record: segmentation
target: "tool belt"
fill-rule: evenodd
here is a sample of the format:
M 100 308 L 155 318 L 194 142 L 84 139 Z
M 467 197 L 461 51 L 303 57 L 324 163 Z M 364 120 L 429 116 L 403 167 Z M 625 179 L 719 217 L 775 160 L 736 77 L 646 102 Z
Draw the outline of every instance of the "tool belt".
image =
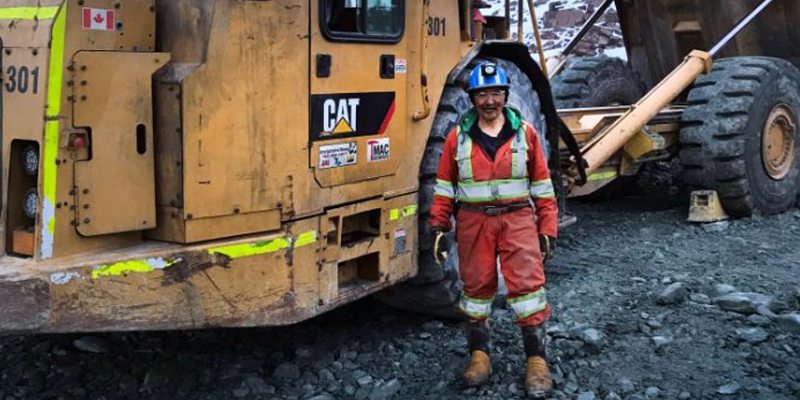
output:
M 499 206 L 487 205 L 460 204 L 460 208 L 468 210 L 482 213 L 488 216 L 495 216 L 510 212 L 519 209 L 531 207 L 531 205 L 528 201 Z

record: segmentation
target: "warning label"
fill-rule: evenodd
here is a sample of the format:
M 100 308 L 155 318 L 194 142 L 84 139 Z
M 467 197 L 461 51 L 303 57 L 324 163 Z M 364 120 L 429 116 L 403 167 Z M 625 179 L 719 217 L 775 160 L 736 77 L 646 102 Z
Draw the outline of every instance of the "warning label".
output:
M 358 148 L 357 142 L 350 142 L 346 143 L 343 143 L 319 146 L 319 168 L 322 169 L 333 168 L 356 164 Z
M 389 138 L 383 138 L 379 139 L 372 139 L 367 141 L 367 162 L 375 162 L 388 160 L 390 157 L 390 143 Z
M 394 255 L 396 256 L 406 251 L 406 243 L 407 233 L 404 228 L 399 228 L 394 230 Z
M 395 61 L 395 73 L 398 74 L 403 74 L 407 73 L 407 63 L 406 59 L 400 58 L 396 58 Z

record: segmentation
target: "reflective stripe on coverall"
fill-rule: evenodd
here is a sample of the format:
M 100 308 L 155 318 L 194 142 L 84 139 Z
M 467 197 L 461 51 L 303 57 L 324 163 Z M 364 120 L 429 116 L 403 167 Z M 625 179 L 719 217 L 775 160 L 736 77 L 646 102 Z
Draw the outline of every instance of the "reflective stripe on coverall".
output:
M 522 120 L 518 111 L 506 106 L 505 115 L 517 134 L 499 148 L 494 161 L 478 146 L 474 146 L 467 133 L 477 121 L 477 111 L 471 109 L 446 139 L 438 172 L 430 223 L 431 227 L 448 231 L 455 202 L 483 205 L 501 206 L 533 200 L 535 208 L 522 208 L 495 216 L 489 216 L 479 211 L 463 208 L 456 215 L 456 239 L 459 245 L 459 270 L 464 286 L 461 303 L 462 310 L 472 319 L 484 319 L 489 317 L 498 282 L 496 263 L 498 256 L 508 289 L 508 302 L 516 313 L 517 323 L 524 326 L 540 324 L 546 320 L 549 312 L 544 289 L 545 280 L 538 239 L 539 232 L 555 238 L 557 234 L 557 209 L 555 195 L 541 144 L 533 127 Z

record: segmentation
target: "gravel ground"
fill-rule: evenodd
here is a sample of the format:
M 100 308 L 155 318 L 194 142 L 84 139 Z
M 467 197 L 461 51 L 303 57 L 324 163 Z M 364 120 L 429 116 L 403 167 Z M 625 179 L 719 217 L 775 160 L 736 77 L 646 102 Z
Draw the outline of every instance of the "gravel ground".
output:
M 572 202 L 580 222 L 561 234 L 557 256 L 548 267 L 548 297 L 555 310 L 549 325 L 549 348 L 557 391 L 553 398 L 602 399 L 800 399 L 800 291 L 798 280 L 800 253 L 800 212 L 701 226 L 686 224 L 686 194 L 672 190 L 599 203 Z M 478 390 L 462 388 L 457 379 L 466 361 L 465 341 L 458 323 L 397 311 L 367 299 L 301 324 L 286 328 L 74 335 L 0 336 L 0 399 L 272 399 L 439 399 L 462 398 L 501 399 L 522 398 L 523 354 L 519 334 L 507 310 L 496 310 L 493 326 L 493 375 L 491 384 Z

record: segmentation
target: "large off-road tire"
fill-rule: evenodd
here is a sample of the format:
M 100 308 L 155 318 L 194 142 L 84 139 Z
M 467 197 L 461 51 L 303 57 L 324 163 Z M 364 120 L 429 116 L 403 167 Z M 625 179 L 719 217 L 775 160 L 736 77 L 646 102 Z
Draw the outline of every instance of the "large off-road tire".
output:
M 436 264 L 433 257 L 432 250 L 434 240 L 428 223 L 439 161 L 441 157 L 443 144 L 447 136 L 457 123 L 460 116 L 472 106 L 468 96 L 463 89 L 463 84 L 474 67 L 487 59 L 481 58 L 470 63 L 454 85 L 448 85 L 444 90 L 434 120 L 421 164 L 419 176 L 420 184 L 418 213 L 419 217 L 419 240 L 418 275 L 407 282 L 388 289 L 378 294 L 378 299 L 398 308 L 441 316 L 457 318 L 461 316 L 457 306 L 462 286 L 458 273 L 458 260 L 454 232 L 449 233 L 451 246 L 447 263 L 442 268 Z M 538 96 L 526 75 L 512 62 L 500 59 L 488 59 L 497 63 L 508 72 L 511 83 L 508 105 L 520 110 L 525 120 L 533 124 L 540 136 L 542 143 L 545 143 L 546 126 Z M 501 288 L 498 298 L 502 298 L 505 288 Z
M 788 61 L 765 57 L 737 57 L 717 61 L 711 73 L 701 76 L 695 83 L 688 96 L 688 105 L 682 117 L 680 162 L 683 169 L 682 178 L 689 185 L 716 190 L 720 196 L 723 207 L 730 215 L 737 217 L 748 216 L 755 212 L 770 214 L 786 211 L 797 203 L 800 148 L 797 144 L 798 116 L 800 112 L 800 71 Z
M 556 107 L 560 109 L 569 108 L 585 108 L 635 104 L 644 94 L 644 87 L 637 73 L 632 69 L 628 63 L 618 58 L 602 56 L 600 57 L 581 57 L 573 59 L 567 67 L 552 79 L 551 83 Z M 625 176 L 618 178 L 586 198 L 591 201 L 602 201 L 626 196 L 635 190 L 637 180 L 635 176 Z
M 626 61 L 616 58 L 604 56 L 600 57 L 582 57 L 574 59 L 563 71 L 554 77 L 551 83 L 555 102 L 558 109 L 608 106 L 632 104 L 639 100 L 644 93 L 644 87 L 639 77 Z

